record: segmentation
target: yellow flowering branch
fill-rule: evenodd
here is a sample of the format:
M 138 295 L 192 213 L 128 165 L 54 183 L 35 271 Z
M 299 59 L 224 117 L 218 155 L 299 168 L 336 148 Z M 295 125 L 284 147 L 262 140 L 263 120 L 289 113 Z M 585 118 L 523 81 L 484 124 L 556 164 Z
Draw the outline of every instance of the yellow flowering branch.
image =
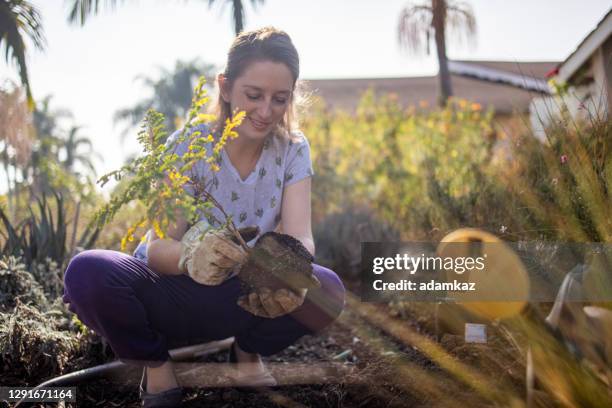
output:
M 147 227 L 153 230 L 161 238 L 166 237 L 165 230 L 171 221 L 175 221 L 176 210 L 190 222 L 196 219 L 202 214 L 209 214 L 212 207 L 216 207 L 224 215 L 226 225 L 245 249 L 249 250 L 233 222 L 219 203 L 207 190 L 206 181 L 193 176 L 193 167 L 198 163 L 205 163 L 212 172 L 216 173 L 220 170 L 219 163 L 221 151 L 228 141 L 239 137 L 236 129 L 245 117 L 245 112 L 238 112 L 225 122 L 222 134 L 216 142 L 212 134 L 204 135 L 198 130 L 192 130 L 195 126 L 214 121 L 216 116 L 200 112 L 209 100 L 205 87 L 206 80 L 202 76 L 196 85 L 192 102 L 185 125 L 177 138 L 170 143 L 165 142 L 168 134 L 164 126 L 164 115 L 153 110 L 148 111 L 143 121 L 138 137 L 144 154 L 122 168 L 103 175 L 98 181 L 103 187 L 112 177 L 118 181 L 126 178 L 126 185 L 95 213 L 92 223 L 100 227 L 112 220 L 120 208 L 134 200 L 143 202 L 147 210 L 144 216 L 128 228 L 121 242 L 122 251 L 134 238 L 134 234 L 138 229 Z M 174 152 L 180 144 L 186 141 L 189 136 L 188 150 L 181 158 Z M 191 187 L 196 193 L 192 195 L 187 192 L 186 187 Z M 212 145 L 212 151 L 207 150 L 206 144 Z

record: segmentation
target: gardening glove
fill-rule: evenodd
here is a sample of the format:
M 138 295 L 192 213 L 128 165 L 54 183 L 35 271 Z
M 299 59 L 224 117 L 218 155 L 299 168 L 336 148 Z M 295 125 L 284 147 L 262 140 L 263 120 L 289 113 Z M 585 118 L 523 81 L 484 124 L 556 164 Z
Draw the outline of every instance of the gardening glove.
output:
M 250 294 L 241 296 L 238 300 L 238 305 L 247 311 L 257 316 L 268 318 L 275 318 L 292 312 L 303 304 L 306 294 L 308 289 L 300 289 L 296 291 L 284 288 L 272 291 L 270 288 L 263 288 L 255 292 L 251 292 Z
M 205 221 L 200 221 L 187 231 L 181 241 L 181 256 L 179 262 L 179 271 L 186 273 L 193 279 L 200 284 L 216 286 L 220 284 L 230 277 L 246 259 L 247 255 L 245 250 L 233 240 L 233 234 L 227 229 L 215 230 Z M 251 226 L 238 231 L 252 230 Z
M 198 245 L 205 234 L 212 228 L 208 222 L 204 220 L 202 220 L 191 226 L 183 236 L 181 240 L 181 253 L 179 261 L 178 268 L 182 273 L 188 272 L 187 264 L 191 259 L 193 251 Z

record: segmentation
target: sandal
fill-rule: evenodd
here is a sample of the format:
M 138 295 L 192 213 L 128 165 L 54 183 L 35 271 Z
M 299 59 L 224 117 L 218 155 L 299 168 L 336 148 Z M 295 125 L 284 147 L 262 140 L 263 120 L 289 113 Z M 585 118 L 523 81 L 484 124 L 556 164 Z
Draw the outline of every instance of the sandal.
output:
M 144 367 L 141 381 L 139 387 L 139 396 L 142 402 L 142 407 L 149 408 L 176 407 L 181 405 L 183 397 L 183 391 L 182 387 L 177 387 L 157 393 L 149 393 L 145 390 L 147 381 L 146 376 L 146 367 Z
M 267 369 L 262 372 L 257 374 L 247 375 L 240 375 L 238 374 L 230 376 L 236 386 L 253 387 L 268 387 L 277 386 L 278 384 L 276 380 L 270 373 Z M 231 345 L 229 350 L 228 361 L 230 363 L 238 363 L 234 347 L 236 343 L 235 340 Z

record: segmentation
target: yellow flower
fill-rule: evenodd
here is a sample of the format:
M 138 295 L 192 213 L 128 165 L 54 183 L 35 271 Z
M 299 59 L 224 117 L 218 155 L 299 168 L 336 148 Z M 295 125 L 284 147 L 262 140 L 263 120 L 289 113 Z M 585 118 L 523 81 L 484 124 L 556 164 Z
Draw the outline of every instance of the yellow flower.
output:
M 190 178 L 187 176 L 183 175 L 174 169 L 172 169 L 168 174 L 169 179 L 173 185 L 183 185 L 189 182 Z M 170 192 L 165 195 L 162 192 L 162 197 L 169 197 Z
M 208 123 L 214 121 L 216 117 L 214 116 L 216 115 L 210 114 L 201 113 L 197 115 L 195 121 L 196 124 L 204 123 Z
M 447 134 L 449 132 L 450 128 L 449 124 L 447 123 L 442 123 L 441 125 L 440 123 L 439 129 L 442 133 Z
M 195 102 L 194 107 L 197 109 L 201 108 L 203 106 L 208 103 L 210 98 L 207 96 L 204 97 L 196 101 Z
M 125 235 L 122 239 L 121 242 L 121 249 L 124 251 L 127 245 L 127 242 L 133 242 L 134 240 L 134 232 L 135 232 L 137 228 L 141 227 L 146 224 L 146 219 L 142 219 L 137 223 L 128 228 L 128 229 Z
M 163 239 L 165 235 L 161 228 L 160 224 L 159 224 L 158 220 L 154 220 L 153 223 L 153 227 L 158 237 Z
M 128 237 L 124 236 L 121 241 L 121 250 L 125 250 L 125 249 L 127 245 L 127 238 Z

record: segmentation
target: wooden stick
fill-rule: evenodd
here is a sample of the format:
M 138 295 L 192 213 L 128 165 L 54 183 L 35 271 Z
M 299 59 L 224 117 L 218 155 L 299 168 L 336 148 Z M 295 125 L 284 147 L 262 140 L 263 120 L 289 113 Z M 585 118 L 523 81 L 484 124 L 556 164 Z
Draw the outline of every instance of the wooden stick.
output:
M 265 367 L 277 381 L 279 386 L 333 383 L 358 383 L 360 376 L 356 374 L 356 367 L 334 362 L 320 362 L 318 363 L 266 363 Z M 182 386 L 203 388 L 212 387 L 225 387 L 248 386 L 249 384 L 236 379 L 236 365 L 231 363 L 173 363 L 177 379 Z

